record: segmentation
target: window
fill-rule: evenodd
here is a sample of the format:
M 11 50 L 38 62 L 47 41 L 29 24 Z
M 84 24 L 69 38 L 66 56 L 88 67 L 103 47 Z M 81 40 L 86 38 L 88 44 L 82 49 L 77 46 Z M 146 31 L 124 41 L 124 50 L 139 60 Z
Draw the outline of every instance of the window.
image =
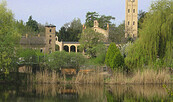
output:
M 52 31 L 50 28 L 50 33 Z
M 128 20 L 128 25 L 130 25 L 130 22 Z
M 133 21 L 133 25 L 135 25 L 135 21 Z
M 130 9 L 128 9 L 128 13 L 130 13 Z
M 40 49 L 41 54 L 43 51 L 43 49 Z
M 59 39 L 55 38 L 56 41 Z
M 51 35 L 50 36 L 51 38 Z
M 96 29 L 95 30 L 96 32 Z
M 135 9 L 133 9 L 133 13 L 135 13 Z
M 51 44 L 51 38 L 49 41 L 49 44 Z

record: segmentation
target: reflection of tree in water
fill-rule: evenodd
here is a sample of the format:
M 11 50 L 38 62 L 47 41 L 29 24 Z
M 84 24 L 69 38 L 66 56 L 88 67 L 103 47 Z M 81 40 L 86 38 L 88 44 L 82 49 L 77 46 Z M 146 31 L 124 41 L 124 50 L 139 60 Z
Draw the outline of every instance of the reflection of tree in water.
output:
M 23 102 L 34 101 L 44 101 L 53 102 L 57 101 L 74 102 L 118 102 L 123 101 L 121 102 L 132 101 L 138 102 L 141 101 L 161 101 L 162 99 L 166 102 L 171 101 L 170 97 L 166 91 L 162 86 L 162 85 L 135 85 L 105 85 L 107 86 L 101 85 L 91 85 L 93 84 L 87 85 L 77 85 L 71 84 L 73 85 L 51 84 L 38 84 L 34 85 L 27 85 L 27 87 L 22 86 L 16 86 L 14 85 L 11 89 L 9 86 L 3 87 L 5 86 L 0 85 L 0 102 L 11 101 L 19 101 L 19 100 Z M 168 87 L 173 87 L 170 85 L 168 85 Z
M 112 85 L 110 86 L 106 86 L 106 94 L 107 100 L 108 102 L 125 101 L 161 101 L 163 99 L 164 101 L 168 101 L 170 100 L 169 96 L 163 88 L 162 85 L 126 85 L 128 86 L 124 85 Z

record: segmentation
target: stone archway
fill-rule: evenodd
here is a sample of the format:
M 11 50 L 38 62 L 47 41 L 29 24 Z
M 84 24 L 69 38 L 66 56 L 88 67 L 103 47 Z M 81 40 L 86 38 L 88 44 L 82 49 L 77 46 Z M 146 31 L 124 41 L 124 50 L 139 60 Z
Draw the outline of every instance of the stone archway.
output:
M 76 52 L 76 48 L 73 44 L 70 48 L 71 53 L 72 52 Z
M 69 46 L 66 45 L 63 47 L 64 51 L 69 52 Z

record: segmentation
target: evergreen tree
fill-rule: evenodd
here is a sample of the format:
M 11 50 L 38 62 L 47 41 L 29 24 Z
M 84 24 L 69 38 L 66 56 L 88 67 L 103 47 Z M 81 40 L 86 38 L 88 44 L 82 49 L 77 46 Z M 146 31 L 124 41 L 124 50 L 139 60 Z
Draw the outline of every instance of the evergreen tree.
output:
M 120 51 L 117 47 L 115 43 L 111 43 L 106 54 L 105 63 L 106 65 L 114 69 L 114 68 L 118 68 L 124 65 L 124 59 L 120 52 Z

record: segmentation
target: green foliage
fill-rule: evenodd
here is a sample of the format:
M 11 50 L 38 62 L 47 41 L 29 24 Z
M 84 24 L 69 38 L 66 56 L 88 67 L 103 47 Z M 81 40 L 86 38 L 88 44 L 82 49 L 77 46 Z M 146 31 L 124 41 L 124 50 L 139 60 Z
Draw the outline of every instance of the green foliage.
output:
M 171 0 L 159 0 L 161 1 L 154 2 L 151 6 L 149 12 L 147 13 L 141 28 L 139 31 L 140 36 L 136 41 L 130 48 L 128 52 L 128 55 L 125 60 L 126 64 L 131 68 L 144 66 L 147 65 L 151 65 L 154 63 L 156 63 L 156 61 L 159 57 L 160 60 L 162 60 L 162 64 L 164 64 L 167 66 L 171 66 L 173 62 L 173 38 L 173 17 L 172 13 L 173 5 L 173 1 Z
M 109 41 L 114 42 L 119 44 L 120 43 L 124 43 L 125 41 L 125 24 L 123 21 L 123 23 L 118 26 L 119 27 L 112 26 L 110 27 L 109 32 Z
M 6 71 L 7 74 L 9 70 L 10 69 L 15 67 L 13 65 L 15 64 L 13 60 L 14 58 L 15 60 L 15 51 L 16 51 L 20 36 L 20 35 L 16 29 L 17 29 L 15 25 L 15 21 L 12 13 L 9 9 L 6 8 L 6 2 L 2 2 L 0 5 L 0 70 Z
M 103 44 L 98 44 L 96 47 L 96 58 L 95 59 L 96 63 L 100 64 L 104 64 L 106 55 L 106 46 Z
M 37 21 L 33 20 L 31 15 L 28 20 L 28 22 L 26 22 L 26 26 L 31 28 L 32 31 L 39 32 L 38 24 Z
M 92 57 L 90 58 L 96 57 L 96 47 L 98 44 L 102 44 L 103 41 L 104 43 L 105 36 L 104 38 L 103 34 L 101 34 L 97 32 L 96 32 L 92 29 L 90 28 L 86 28 L 88 29 L 83 30 L 82 34 L 80 36 L 80 40 L 79 41 L 81 45 L 80 44 L 80 48 L 83 50 L 86 50 L 86 54 L 90 56 L 88 57 Z
M 38 62 L 38 58 L 37 54 L 39 54 L 35 52 L 37 51 L 30 49 L 20 49 L 17 53 L 18 56 L 20 60 L 19 59 L 20 64 L 29 65 L 37 64 Z
M 104 65 L 106 54 L 106 48 L 104 44 L 98 44 L 96 47 L 96 57 L 92 58 L 90 58 L 86 64 L 89 65 Z
M 110 67 L 112 68 L 116 68 L 121 67 L 124 65 L 124 59 L 120 52 L 121 51 L 117 48 L 115 43 L 111 43 L 106 54 L 105 64 Z
M 86 24 L 87 28 L 89 27 L 90 28 L 94 26 L 94 20 L 98 20 L 99 24 L 99 27 L 105 29 L 107 29 L 107 24 L 112 25 L 113 25 L 111 21 L 111 20 L 115 20 L 115 17 L 110 16 L 100 15 L 96 12 L 87 12 L 86 17 L 85 26 Z
M 47 60 L 46 62 L 49 68 L 58 70 L 59 69 L 64 67 L 66 68 L 70 67 L 69 68 L 73 67 L 74 68 L 79 68 L 81 64 L 82 65 L 85 61 L 85 59 L 83 55 L 79 53 L 70 53 L 62 51 L 61 52 L 57 51 L 58 52 L 54 52 L 48 55 Z
M 144 21 L 145 15 L 146 17 L 147 12 L 140 10 L 139 9 L 138 20 L 138 28 L 141 29 L 143 27 L 141 26 Z
M 95 12 L 87 12 L 86 16 L 85 25 L 88 27 L 93 27 L 94 25 L 94 20 L 98 20 L 99 14 Z
M 58 37 L 59 39 L 57 40 L 62 41 L 76 41 L 76 43 L 79 39 L 78 36 L 82 31 L 82 26 L 81 21 L 78 17 L 78 19 L 74 19 L 72 22 L 64 24 L 64 26 L 60 28 L 58 35 Z

